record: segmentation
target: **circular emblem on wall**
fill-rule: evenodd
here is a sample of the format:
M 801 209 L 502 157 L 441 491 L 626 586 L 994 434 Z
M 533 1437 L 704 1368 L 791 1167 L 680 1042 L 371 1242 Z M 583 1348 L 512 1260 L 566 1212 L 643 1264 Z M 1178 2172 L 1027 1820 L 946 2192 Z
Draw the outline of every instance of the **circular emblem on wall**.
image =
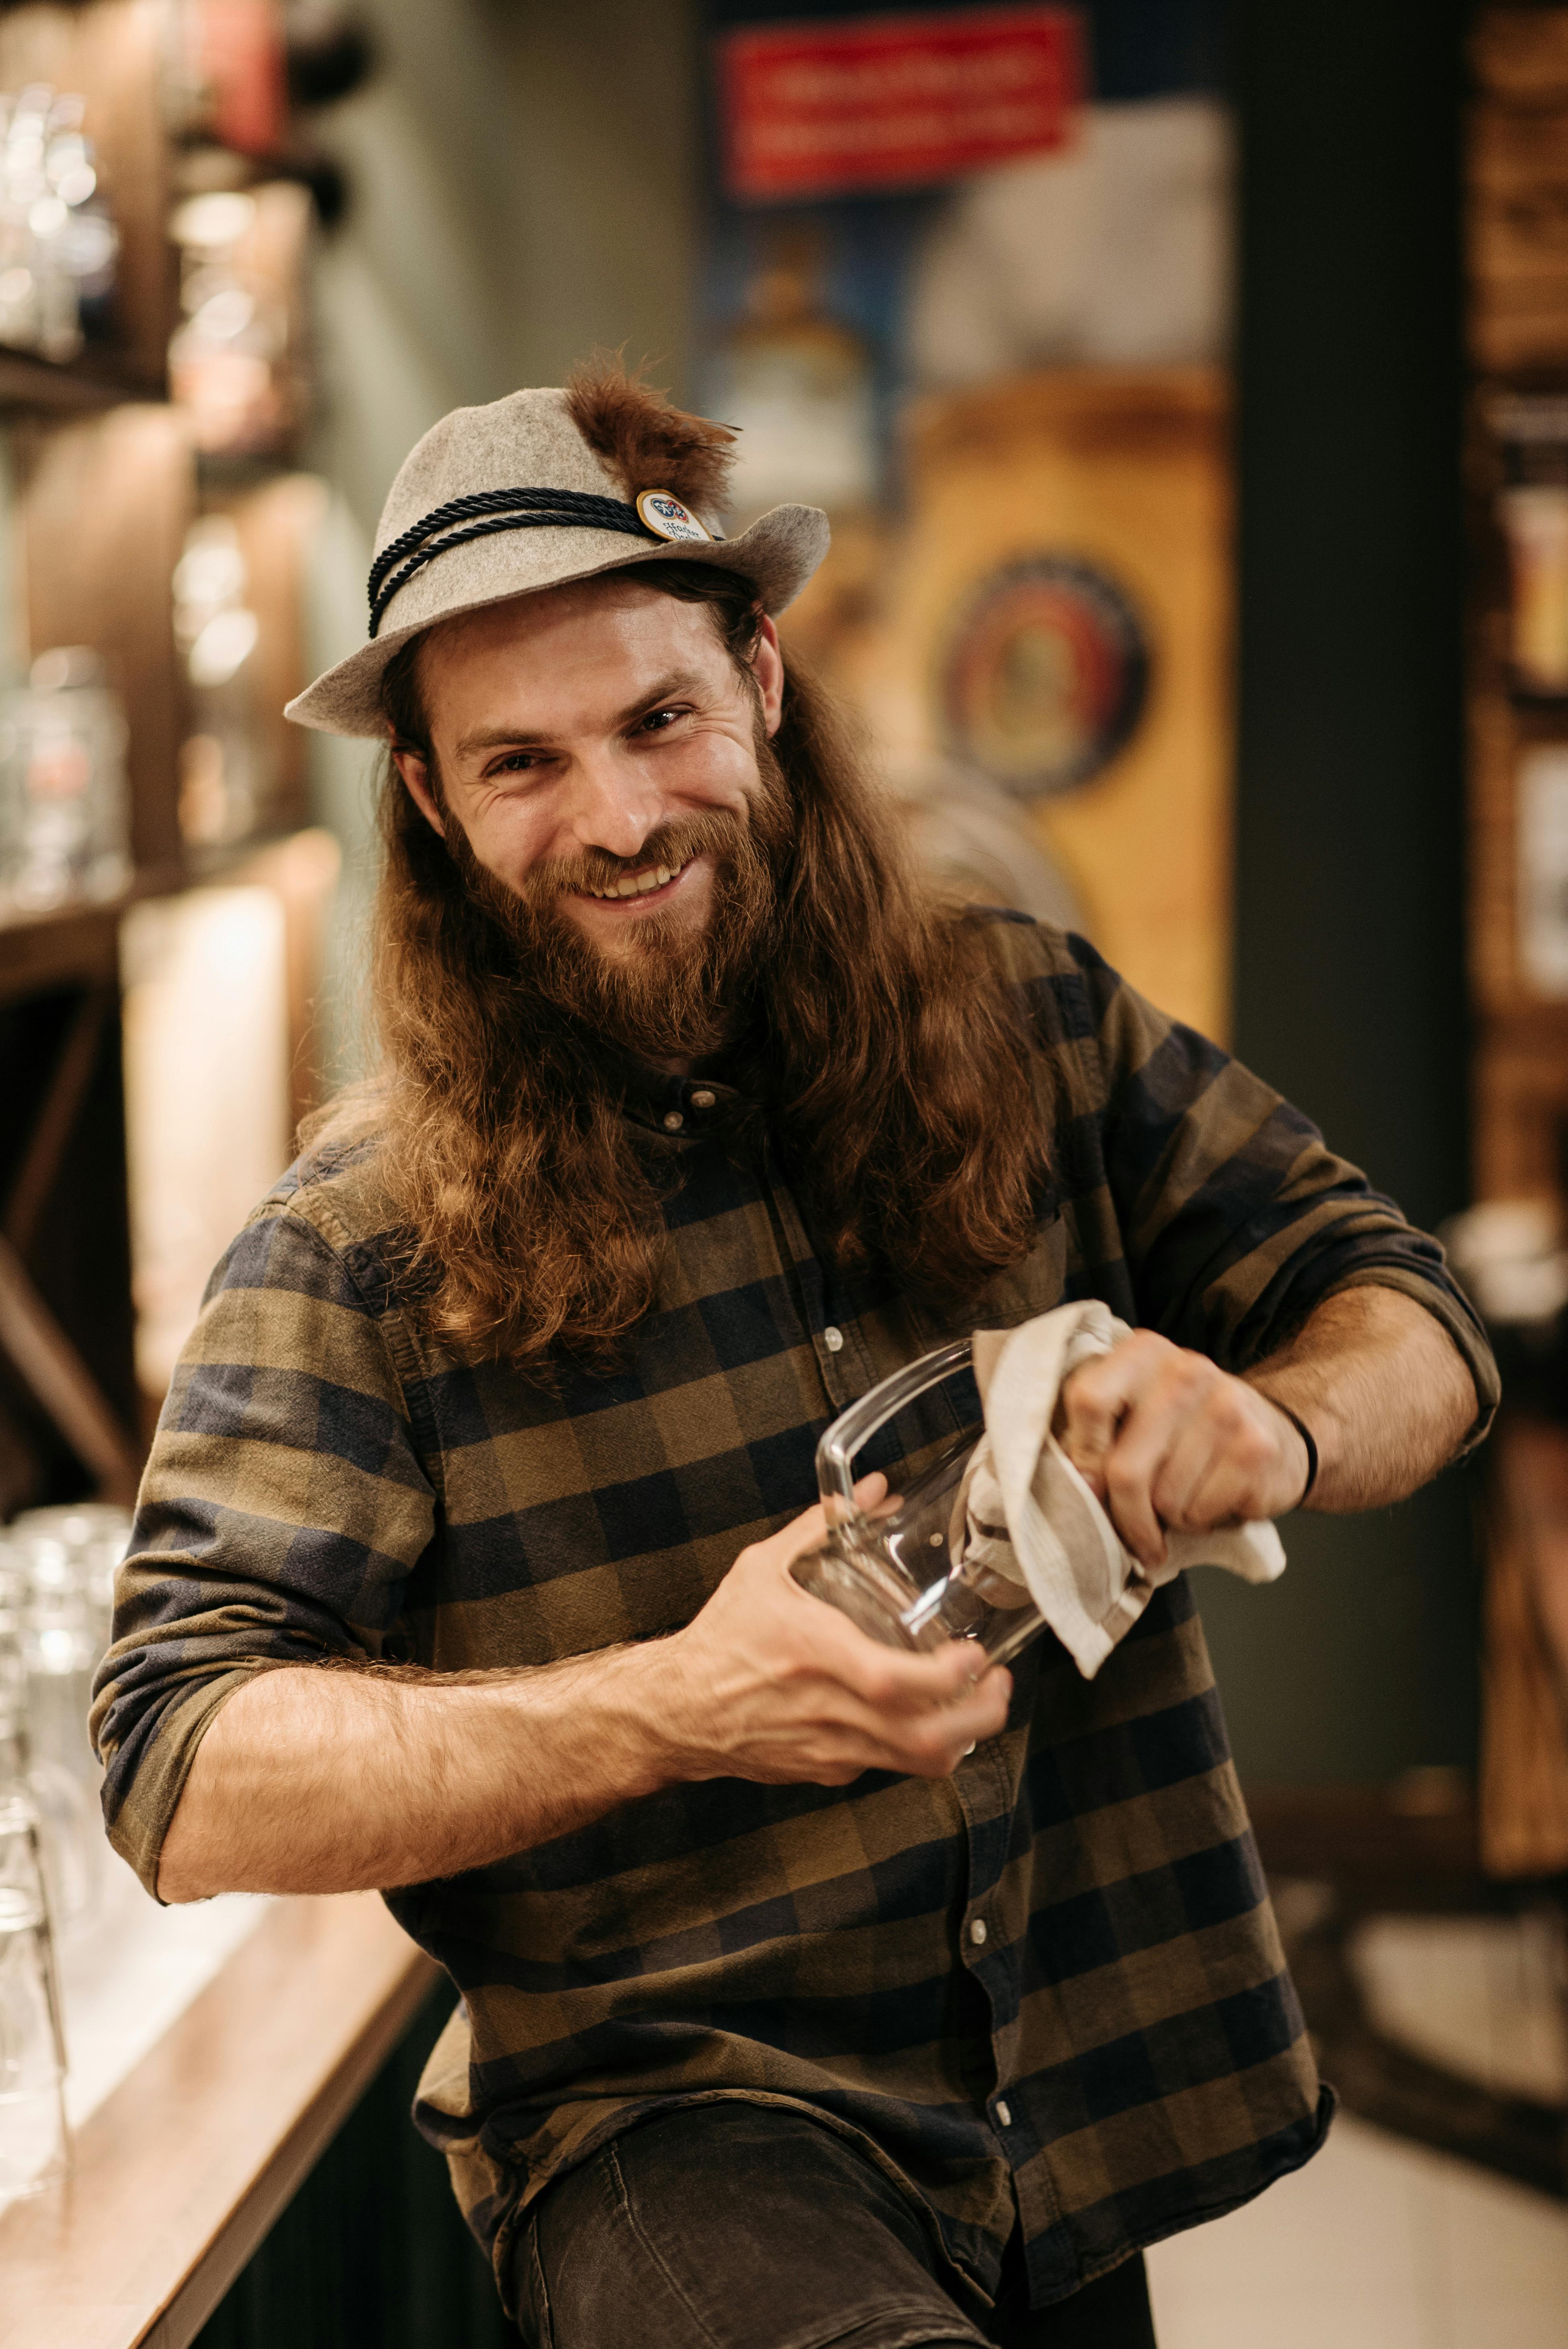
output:
M 984 579 L 961 607 L 943 680 L 946 724 L 952 745 L 1006 789 L 1025 796 L 1063 792 L 1098 774 L 1131 737 L 1146 705 L 1151 661 L 1148 638 L 1137 609 L 1123 588 L 1099 566 L 1071 556 L 1041 555 L 1010 564 Z

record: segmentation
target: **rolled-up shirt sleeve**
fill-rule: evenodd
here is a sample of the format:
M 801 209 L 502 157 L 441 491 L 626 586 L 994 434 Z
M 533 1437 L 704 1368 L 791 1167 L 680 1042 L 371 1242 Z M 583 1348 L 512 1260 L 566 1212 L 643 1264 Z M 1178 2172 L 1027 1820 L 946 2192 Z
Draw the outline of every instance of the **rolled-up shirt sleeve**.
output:
M 1143 1323 L 1240 1372 L 1278 1348 L 1324 1299 L 1355 1286 L 1377 1285 L 1405 1293 L 1441 1323 L 1470 1371 L 1479 1406 L 1465 1449 L 1485 1435 L 1500 1397 L 1496 1365 L 1480 1323 L 1450 1276 L 1439 1243 L 1411 1226 L 1392 1200 L 1374 1190 L 1359 1169 L 1334 1154 L 1312 1122 L 1222 1049 L 1149 1005 L 1080 940 L 1074 940 L 1100 1061 L 1100 1143 L 1105 1172 Z
M 90 1727 L 105 1767 L 104 1807 L 111 1841 L 154 1893 L 161 1846 L 201 1738 L 224 1699 L 256 1672 L 281 1666 L 379 1660 L 399 1618 L 405 1585 L 432 1537 L 437 1498 L 416 1451 L 401 1382 L 378 1315 L 355 1281 L 345 1254 L 308 1221 L 273 1202 L 260 1209 L 220 1264 L 170 1388 L 144 1477 L 129 1551 L 117 1578 L 113 1641 L 98 1673 Z

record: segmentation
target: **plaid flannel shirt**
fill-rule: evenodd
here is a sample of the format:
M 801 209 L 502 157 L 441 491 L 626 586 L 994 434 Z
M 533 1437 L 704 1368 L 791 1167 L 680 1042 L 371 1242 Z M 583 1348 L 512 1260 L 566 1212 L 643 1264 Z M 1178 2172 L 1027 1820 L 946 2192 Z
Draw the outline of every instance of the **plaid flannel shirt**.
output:
M 1192 1599 L 1172 1584 L 1090 1683 L 1047 1633 L 1018 1660 L 1010 1723 L 944 1783 L 869 1773 L 845 1789 L 721 1781 L 669 1787 L 532 1851 L 387 1898 L 403 1926 L 448 1968 L 463 1999 L 427 2071 L 417 2117 L 449 2156 L 459 2196 L 503 2285 L 519 2217 L 550 2179 L 657 2107 L 722 2096 L 788 2103 L 852 2136 L 913 2194 L 959 2285 L 989 2294 L 1016 2218 L 1037 2305 L 1065 2295 L 1148 2242 L 1239 2204 L 1315 2151 L 1328 2116 L 1261 1877 Z M 259 1208 L 220 1267 L 163 1410 L 95 1707 L 112 1838 L 148 1884 L 198 1740 L 224 1699 L 258 1670 L 333 1658 L 407 1660 L 438 1669 L 537 1665 L 686 1624 L 745 1545 L 776 1529 L 814 1498 L 813 1447 L 830 1417 L 954 1330 L 879 1275 L 847 1279 L 819 1254 L 757 1115 L 713 1081 L 655 1078 L 625 1107 L 667 1174 L 667 1249 L 657 1296 L 624 1374 L 593 1378 L 564 1365 L 555 1391 L 443 1350 L 389 1281 L 373 1154 L 302 1162 Z M 1000 1327 L 1087 1295 L 1239 1371 L 1270 1350 L 1326 1295 L 1367 1281 L 1400 1288 L 1440 1319 L 1473 1371 L 1484 1423 L 1496 1392 L 1489 1351 L 1438 1250 L 1248 1071 L 1142 1001 L 1081 942 L 1017 918 L 987 916 L 987 935 L 1026 1001 L 1052 1103 L 1057 1155 L 1034 1249 L 964 1322 Z M 866 1464 L 904 1472 L 979 1412 L 972 1386 L 943 1389 L 892 1428 Z

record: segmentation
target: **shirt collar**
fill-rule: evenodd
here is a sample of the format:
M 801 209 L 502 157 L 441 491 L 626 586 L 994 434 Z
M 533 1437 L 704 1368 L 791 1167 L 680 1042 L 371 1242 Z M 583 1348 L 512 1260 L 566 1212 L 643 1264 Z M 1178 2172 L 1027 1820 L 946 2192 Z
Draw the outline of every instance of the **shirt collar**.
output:
M 636 1061 L 627 1065 L 623 1102 L 625 1113 L 636 1124 L 676 1137 L 693 1139 L 733 1119 L 749 1105 L 749 1095 L 710 1074 L 675 1076 Z

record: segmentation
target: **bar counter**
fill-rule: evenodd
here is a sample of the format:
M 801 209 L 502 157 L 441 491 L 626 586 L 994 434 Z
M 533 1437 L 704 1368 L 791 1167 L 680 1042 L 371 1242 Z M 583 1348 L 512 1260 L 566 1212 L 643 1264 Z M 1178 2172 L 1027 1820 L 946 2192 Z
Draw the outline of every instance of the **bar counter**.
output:
M 186 2349 L 380 2069 L 439 1973 L 397 1927 L 375 1894 L 273 1901 L 207 1985 L 77 2131 L 75 2174 L 65 2184 L 0 2211 L 0 2349 Z

